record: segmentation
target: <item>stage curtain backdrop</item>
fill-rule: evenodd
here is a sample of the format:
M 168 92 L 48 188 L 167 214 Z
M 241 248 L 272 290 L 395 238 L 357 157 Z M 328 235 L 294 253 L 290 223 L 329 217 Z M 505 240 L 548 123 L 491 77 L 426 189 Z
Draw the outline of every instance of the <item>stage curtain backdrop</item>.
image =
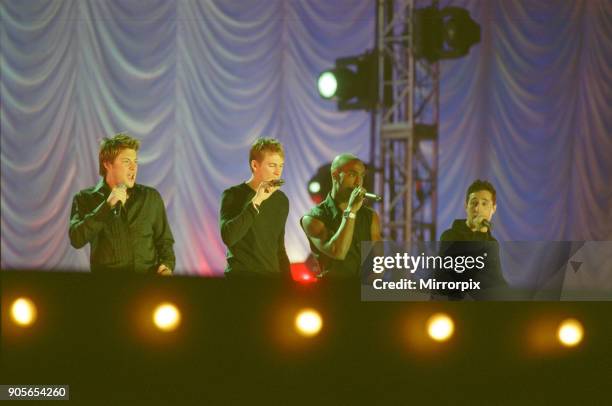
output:
M 1 208 L 1 265 L 3 269 L 88 270 L 89 249 L 73 250 L 67 236 L 72 195 L 98 181 L 97 147 L 102 137 L 126 130 L 142 141 L 138 182 L 156 187 L 163 196 L 176 242 L 177 273 L 220 276 L 225 264 L 225 249 L 218 231 L 219 198 L 225 188 L 248 179 L 248 147 L 257 136 L 276 137 L 286 145 L 285 190 L 291 204 L 285 241 L 292 262 L 302 261 L 309 252 L 298 218 L 312 206 L 305 185 L 317 168 L 341 152 L 352 152 L 368 161 L 370 148 L 369 115 L 363 112 L 337 112 L 334 104 L 320 99 L 315 88 L 315 77 L 338 57 L 362 53 L 374 45 L 375 1 L 253 0 L 243 1 L 147 0 L 122 1 L 100 0 L 5 0 L 0 3 Z M 464 190 L 474 178 L 490 179 L 498 189 L 498 209 L 495 219 L 495 235 L 501 240 L 603 240 L 612 238 L 612 117 L 610 113 L 612 73 L 612 3 L 605 0 L 560 1 L 469 1 L 441 2 L 468 8 L 482 27 L 482 40 L 465 59 L 442 62 L 438 234 L 463 214 Z

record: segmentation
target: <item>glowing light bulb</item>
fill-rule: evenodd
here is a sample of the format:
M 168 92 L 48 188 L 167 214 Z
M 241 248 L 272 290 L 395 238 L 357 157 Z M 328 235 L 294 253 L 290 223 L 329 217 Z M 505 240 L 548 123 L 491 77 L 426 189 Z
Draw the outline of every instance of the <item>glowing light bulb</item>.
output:
M 580 322 L 574 319 L 565 319 L 560 325 L 558 329 L 557 335 L 559 340 L 561 344 L 568 347 L 572 347 L 577 345 L 581 342 L 583 338 L 584 332 L 583 328 Z
M 320 315 L 316 310 L 310 309 L 304 309 L 297 314 L 295 321 L 295 325 L 297 332 L 307 337 L 312 337 L 319 333 L 322 327 L 322 319 Z
M 427 324 L 427 330 L 429 335 L 433 340 L 441 342 L 448 340 L 452 336 L 454 332 L 454 323 L 452 319 L 447 315 L 443 313 L 438 313 L 433 315 L 428 319 Z
M 154 323 L 160 330 L 165 331 L 171 331 L 177 328 L 180 322 L 180 313 L 178 309 L 173 304 L 169 303 L 161 303 L 155 310 L 153 315 L 153 319 Z
M 26 327 L 32 325 L 36 319 L 37 312 L 36 307 L 30 299 L 26 298 L 19 298 L 14 301 L 11 307 L 11 316 L 14 322 L 22 327 Z

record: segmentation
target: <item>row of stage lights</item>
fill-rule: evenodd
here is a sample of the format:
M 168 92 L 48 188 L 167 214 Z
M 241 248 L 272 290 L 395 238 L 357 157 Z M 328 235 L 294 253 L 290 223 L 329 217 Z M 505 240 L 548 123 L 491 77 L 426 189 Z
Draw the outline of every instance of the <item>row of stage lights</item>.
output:
M 175 330 L 179 327 L 181 320 L 180 310 L 174 304 L 167 302 L 162 302 L 152 312 L 151 323 L 162 332 L 170 332 Z M 433 341 L 442 343 L 450 339 L 455 331 L 455 322 L 450 316 L 444 313 L 434 313 L 427 320 L 425 324 L 426 333 Z M 306 308 L 297 312 L 294 319 L 294 327 L 297 333 L 305 337 L 313 337 L 319 334 L 323 327 L 323 318 L 316 309 Z M 578 320 L 570 318 L 560 322 L 556 332 L 557 339 L 561 345 L 568 347 L 574 347 L 581 343 L 584 336 L 584 330 L 582 325 Z M 34 324 L 37 317 L 36 305 L 28 298 L 23 297 L 15 300 L 11 307 L 11 319 L 19 326 L 25 328 Z

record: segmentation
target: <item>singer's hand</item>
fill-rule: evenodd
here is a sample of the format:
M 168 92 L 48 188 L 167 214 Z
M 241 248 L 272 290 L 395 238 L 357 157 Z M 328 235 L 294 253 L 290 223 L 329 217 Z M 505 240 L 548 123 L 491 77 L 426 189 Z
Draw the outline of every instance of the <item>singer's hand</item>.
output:
M 255 195 L 252 200 L 253 204 L 260 205 L 264 201 L 268 199 L 274 192 L 280 188 L 280 186 L 271 186 L 269 182 L 265 181 L 260 183 Z
M 352 192 L 349 198 L 347 209 L 354 213 L 356 213 L 361 207 L 364 201 L 364 197 L 366 192 L 366 189 L 358 185 Z
M 157 274 L 159 275 L 168 276 L 172 275 L 172 272 L 166 265 L 162 264 L 161 263 L 157 270 Z
M 488 222 L 486 218 L 482 216 L 477 216 L 474 220 L 474 224 L 479 232 L 486 232 L 488 228 Z
M 123 203 L 124 205 L 127 199 L 127 188 L 123 185 L 119 185 L 112 189 L 111 193 L 107 199 L 107 203 L 112 207 L 113 207 L 119 202 Z

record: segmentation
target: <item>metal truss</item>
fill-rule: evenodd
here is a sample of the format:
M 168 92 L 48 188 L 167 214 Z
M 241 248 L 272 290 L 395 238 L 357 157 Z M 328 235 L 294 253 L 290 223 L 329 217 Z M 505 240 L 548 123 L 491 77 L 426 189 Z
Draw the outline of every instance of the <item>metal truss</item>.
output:
M 416 0 L 377 0 L 376 46 L 378 63 L 378 106 L 372 113 L 372 154 L 377 171 L 377 192 L 384 197 L 381 206 L 381 220 L 384 239 L 404 242 L 415 241 L 435 241 L 436 235 L 439 105 L 439 64 L 416 59 L 413 55 L 414 11 L 419 7 L 437 5 L 436 1 L 427 3 Z

